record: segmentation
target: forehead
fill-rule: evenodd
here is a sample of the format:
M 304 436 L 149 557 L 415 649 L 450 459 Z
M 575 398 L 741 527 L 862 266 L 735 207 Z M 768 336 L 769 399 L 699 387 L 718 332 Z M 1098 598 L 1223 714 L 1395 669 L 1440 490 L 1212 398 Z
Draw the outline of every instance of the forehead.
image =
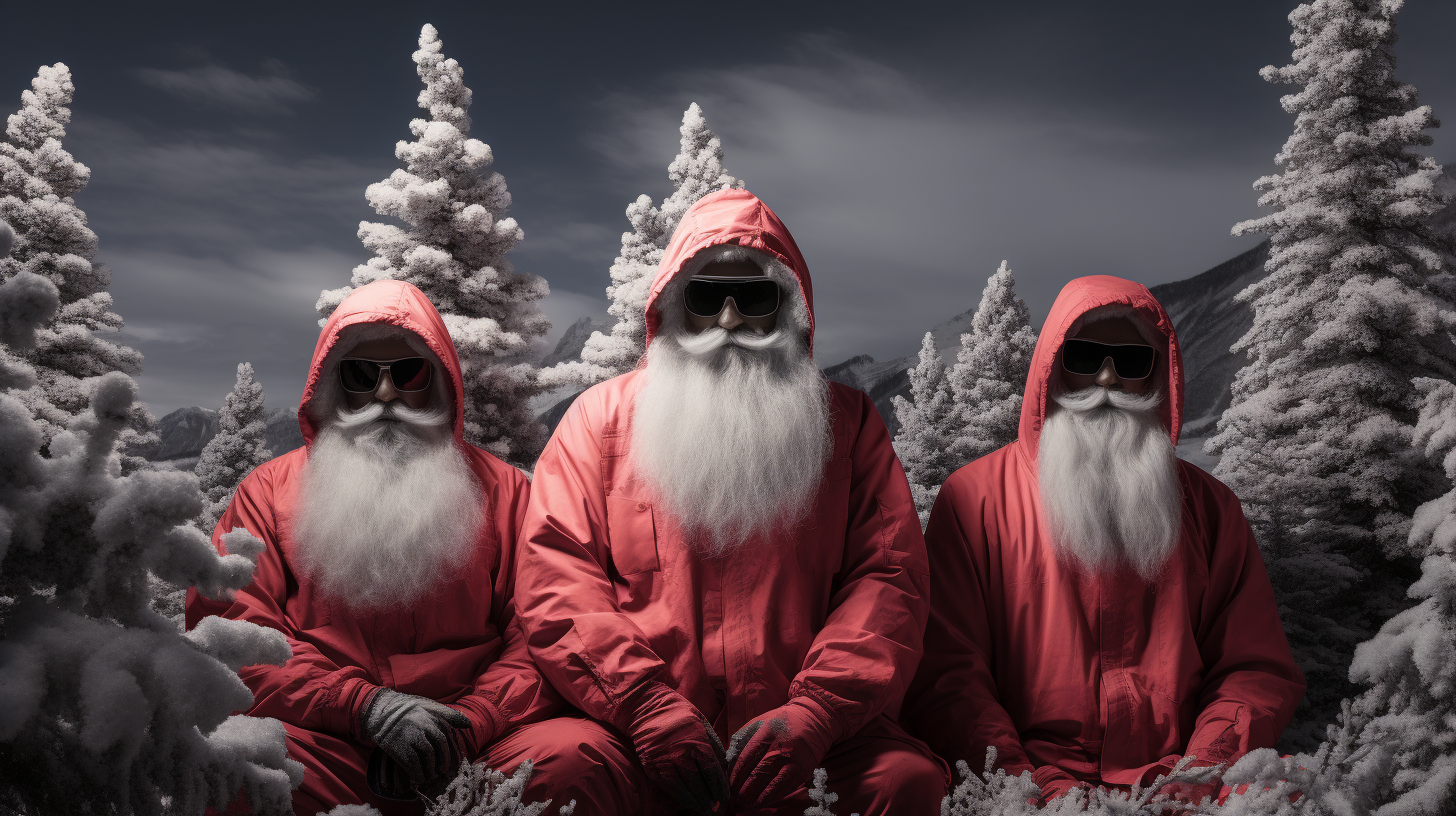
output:
M 1111 344 L 1146 344 L 1147 342 L 1132 321 L 1125 317 L 1108 317 L 1085 325 L 1074 335 L 1076 338 Z
M 726 277 L 760 277 L 764 275 L 763 269 L 757 264 L 751 261 L 716 261 L 706 264 L 694 274 L 696 275 Z

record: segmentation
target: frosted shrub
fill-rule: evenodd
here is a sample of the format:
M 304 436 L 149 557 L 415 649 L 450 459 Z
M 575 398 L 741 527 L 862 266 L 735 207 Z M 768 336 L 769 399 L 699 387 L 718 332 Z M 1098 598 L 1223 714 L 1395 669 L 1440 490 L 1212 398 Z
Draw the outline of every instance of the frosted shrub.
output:
M 946 369 L 931 332 L 927 332 L 923 338 L 917 365 L 909 371 L 911 401 L 899 396 L 892 397 L 892 405 L 901 426 L 892 443 L 908 479 L 922 527 L 927 523 L 931 507 L 940 487 L 955 467 L 949 456 L 948 444 L 953 432 L 951 421 L 955 407 L 946 375 Z
M 720 140 L 708 128 L 700 107 L 693 102 L 684 114 L 680 130 L 680 150 L 667 169 L 675 190 L 657 208 L 645 193 L 627 207 L 626 215 L 634 230 L 622 234 L 621 250 L 610 270 L 611 283 L 607 288 L 609 314 L 616 320 L 609 334 L 594 332 L 583 348 L 580 362 L 564 362 L 542 372 L 542 381 L 550 387 L 565 385 L 587 386 L 634 369 L 645 351 L 645 310 L 652 281 L 671 237 L 685 212 L 704 195 L 723 189 L 742 187 L 742 182 L 726 173 L 722 165 L 723 154 Z
M 1269 567 L 1292 648 L 1310 687 L 1285 741 L 1294 747 L 1311 748 L 1353 688 L 1346 678 L 1355 647 L 1401 606 L 1409 567 L 1390 560 L 1406 554 L 1411 513 L 1439 492 L 1439 470 L 1417 456 L 1410 445 L 1417 397 L 1413 376 L 1456 377 L 1456 363 L 1447 334 L 1456 316 L 1442 270 L 1440 245 L 1423 221 L 1445 203 L 1436 186 L 1441 167 L 1410 149 L 1432 143 L 1425 130 L 1437 124 L 1428 106 L 1417 105 L 1416 89 L 1394 78 L 1394 20 L 1400 1 L 1315 0 L 1290 13 L 1295 48 L 1291 65 L 1262 69 L 1264 79 L 1299 86 L 1281 102 L 1296 117 L 1294 131 L 1276 158 L 1284 172 L 1259 179 L 1260 203 L 1274 212 L 1234 227 L 1235 233 L 1262 232 L 1271 235 L 1267 276 L 1237 296 L 1253 307 L 1253 327 L 1233 347 L 1251 358 L 1232 383 L 1233 398 L 1207 448 L 1222 457 L 1214 473 L 1239 495 Z
M 1029 311 L 1023 299 L 1016 294 L 1014 274 L 1005 260 L 988 280 L 973 320 L 971 332 L 963 334 L 955 363 L 947 376 L 955 407 L 951 420 L 953 431 L 949 440 L 948 454 L 953 463 L 952 471 L 1013 442 L 1018 436 L 1021 407 L 1028 372 L 1038 336 L 1031 328 Z
M 203 500 L 192 474 L 166 470 L 122 471 L 118 446 L 133 414 L 135 383 L 116 371 L 87 381 L 87 410 L 50 435 L 18 396 L 36 383 L 36 369 L 22 357 L 35 348 L 37 337 L 63 307 L 57 285 L 37 274 L 20 270 L 0 285 L 0 506 L 0 735 L 0 809 L 34 813 L 162 813 L 200 814 L 206 806 L 223 807 L 243 790 L 258 814 L 290 813 L 290 787 L 302 780 L 302 766 L 286 759 L 283 727 L 275 721 L 230 715 L 251 705 L 251 694 L 235 672 L 242 665 L 285 662 L 291 654 L 282 634 L 241 622 L 213 622 L 185 636 L 150 608 L 150 579 L 192 586 L 211 598 L 225 597 L 248 582 L 262 542 L 239 530 L 227 539 L 232 556 L 220 557 L 206 535 L 187 523 L 201 513 Z
M 550 325 L 537 304 L 549 292 L 546 282 L 538 276 L 516 272 L 507 255 L 524 237 L 515 219 L 506 215 L 512 200 L 502 175 L 491 170 L 493 154 L 489 145 L 469 137 L 471 90 L 463 83 L 463 70 L 456 60 L 444 58 L 436 28 L 424 25 L 413 58 L 425 87 L 419 96 L 419 106 L 429 112 L 429 119 L 413 119 L 409 127 L 417 140 L 397 142 L 395 156 L 406 164 L 384 181 L 369 185 L 365 196 L 377 213 L 403 221 L 406 227 L 361 221 L 358 236 L 375 257 L 354 270 L 350 286 L 323 292 L 317 304 L 321 325 L 352 289 L 380 279 L 404 280 L 420 288 L 440 311 L 459 354 L 466 391 L 465 439 L 517 464 L 529 464 L 546 441 L 528 403 L 541 390 L 531 358 L 533 342 L 546 333 Z
M 110 270 L 95 261 L 98 239 L 72 197 L 87 185 L 91 171 L 62 148 L 75 88 L 67 65 L 42 66 L 23 97 L 20 111 L 8 117 L 4 137 L 0 141 L 0 217 L 14 229 L 11 257 L 0 259 L 0 283 L 24 271 L 41 276 L 56 286 L 60 308 L 36 330 L 34 344 L 22 354 L 34 371 L 35 385 L 14 393 L 38 421 L 45 444 L 67 428 L 71 418 L 87 412 L 90 393 L 85 380 L 114 370 L 133 375 L 141 370 L 142 356 L 129 347 L 98 337 L 95 332 L 116 332 L 122 328 L 122 318 L 114 312 L 109 292 Z M 127 469 L 141 466 L 144 453 L 158 441 L 151 429 L 153 420 L 143 403 L 130 406 L 130 421 L 121 438 Z
M 228 505 L 239 483 L 253 469 L 271 459 L 273 455 L 267 445 L 265 398 L 261 385 L 257 383 L 250 362 L 238 365 L 235 386 L 227 396 L 219 417 L 219 431 L 203 449 L 195 472 L 207 502 L 198 524 L 204 532 L 211 532 Z

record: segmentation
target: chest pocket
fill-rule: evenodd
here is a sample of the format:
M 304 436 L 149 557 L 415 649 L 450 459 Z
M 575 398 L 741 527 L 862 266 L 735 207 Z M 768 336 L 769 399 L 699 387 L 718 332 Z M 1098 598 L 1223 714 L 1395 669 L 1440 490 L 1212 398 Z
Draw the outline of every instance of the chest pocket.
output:
M 636 574 L 660 570 L 652 506 L 647 502 L 627 496 L 608 496 L 606 500 L 608 544 L 612 561 L 619 575 L 624 577 Z

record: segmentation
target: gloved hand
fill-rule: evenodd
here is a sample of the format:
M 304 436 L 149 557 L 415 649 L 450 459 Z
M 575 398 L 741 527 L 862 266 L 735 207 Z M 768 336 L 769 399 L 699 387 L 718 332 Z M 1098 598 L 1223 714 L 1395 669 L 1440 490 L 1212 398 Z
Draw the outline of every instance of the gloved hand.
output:
M 754 807 L 777 801 L 812 783 L 813 770 L 820 766 L 833 741 L 833 734 L 826 712 L 816 704 L 797 697 L 782 706 L 765 713 L 742 727 L 730 740 L 730 752 L 733 756 L 730 783 L 738 801 L 747 806 Z
M 660 683 L 653 683 L 646 687 L 621 709 L 622 715 L 615 724 L 630 737 L 646 776 L 693 813 L 705 813 L 729 797 L 723 746 L 711 726 L 694 705 L 675 691 Z
M 441 778 L 453 778 L 462 760 L 458 734 L 452 730 L 467 728 L 471 724 L 464 714 L 437 701 L 388 689 L 382 689 L 376 693 L 361 716 L 360 731 L 403 770 L 410 780 L 417 785 Z

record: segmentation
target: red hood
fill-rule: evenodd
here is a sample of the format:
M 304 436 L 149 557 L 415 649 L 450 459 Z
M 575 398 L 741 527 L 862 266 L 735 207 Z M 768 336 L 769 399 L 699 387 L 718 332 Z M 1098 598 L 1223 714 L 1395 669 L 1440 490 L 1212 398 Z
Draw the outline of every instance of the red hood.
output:
M 418 335 L 441 361 L 450 375 L 455 396 L 454 432 L 457 442 L 463 443 L 463 417 L 464 395 L 460 364 L 456 350 L 441 316 L 425 295 L 412 284 L 394 280 L 380 280 L 356 289 L 337 307 L 326 323 L 318 339 L 298 412 L 299 423 L 306 443 L 311 445 L 317 430 L 307 410 L 323 371 L 324 364 L 343 329 L 356 324 L 377 323 L 397 326 Z
M 698 252 L 717 245 L 736 245 L 761 251 L 778 259 L 796 276 L 809 316 L 809 351 L 812 355 L 814 317 L 810 274 L 800 252 L 786 226 L 768 206 L 746 189 L 727 189 L 707 195 L 694 204 L 684 215 L 665 251 L 646 304 L 646 345 L 650 344 L 659 327 L 660 318 L 655 308 L 656 301 L 666 286 Z
M 1129 307 L 1150 326 L 1163 335 L 1167 347 L 1159 350 L 1159 360 L 1167 367 L 1154 372 L 1165 398 L 1159 410 L 1173 442 L 1177 444 L 1183 409 L 1183 365 L 1174 327 L 1162 306 L 1143 285 L 1113 276 L 1099 275 L 1074 279 L 1062 289 L 1053 305 L 1040 333 L 1030 366 L 1019 425 L 1019 445 L 1028 465 L 1035 473 L 1039 440 L 1047 408 L 1049 381 L 1058 362 L 1061 345 L 1079 318 L 1095 308 L 1119 304 Z

